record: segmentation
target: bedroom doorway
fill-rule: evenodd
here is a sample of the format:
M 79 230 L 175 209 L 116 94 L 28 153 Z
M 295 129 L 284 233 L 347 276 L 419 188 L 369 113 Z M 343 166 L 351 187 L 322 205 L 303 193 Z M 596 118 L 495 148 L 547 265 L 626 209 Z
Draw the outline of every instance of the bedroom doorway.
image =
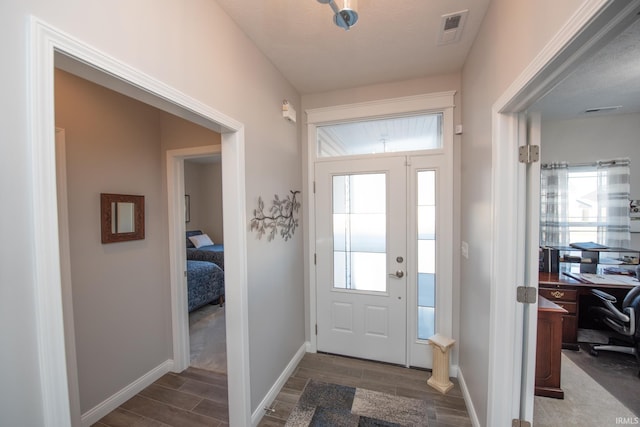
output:
M 233 366 L 230 375 L 234 380 L 229 390 L 230 423 L 249 424 L 250 415 L 249 360 L 242 357 L 248 345 L 246 250 L 244 164 L 244 135 L 243 124 L 130 67 L 126 64 L 106 56 L 83 42 L 33 17 L 31 21 L 32 41 L 29 56 L 32 67 L 30 100 L 35 107 L 31 118 L 33 179 L 35 237 L 39 243 L 35 249 L 37 258 L 42 261 L 36 266 L 34 291 L 37 309 L 40 313 L 36 326 L 39 343 L 40 373 L 45 401 L 43 411 L 47 425 L 70 425 L 91 424 L 134 393 L 165 372 L 182 370 L 180 355 L 175 354 L 159 367 L 112 396 L 106 401 L 81 415 L 81 421 L 69 409 L 69 403 L 78 398 L 69 386 L 68 372 L 78 367 L 66 368 L 65 333 L 61 292 L 61 258 L 68 257 L 60 246 L 58 218 L 50 212 L 57 212 L 59 202 L 56 196 L 55 137 L 53 130 L 55 119 L 53 69 L 60 68 L 112 90 L 117 91 L 209 128 L 215 128 L 222 135 L 221 148 L 225 155 L 225 216 L 231 219 L 225 223 L 226 233 L 233 243 L 226 250 L 234 286 L 227 304 L 235 306 L 233 318 L 228 323 L 233 325 L 233 334 L 227 344 Z M 169 196 L 169 225 L 179 210 L 184 210 L 184 199 L 180 203 Z M 171 280 L 172 301 L 176 283 L 175 254 L 171 254 Z M 179 336 L 174 324 L 170 335 Z M 174 233 L 170 232 L 169 240 L 173 243 Z
M 227 375 L 226 337 L 226 320 L 224 300 L 224 251 L 221 158 L 219 154 L 184 159 L 184 170 L 185 212 L 187 274 L 190 362 L 190 367 Z M 207 272 L 199 277 L 198 271 Z M 192 242 L 190 238 L 194 236 L 198 237 Z

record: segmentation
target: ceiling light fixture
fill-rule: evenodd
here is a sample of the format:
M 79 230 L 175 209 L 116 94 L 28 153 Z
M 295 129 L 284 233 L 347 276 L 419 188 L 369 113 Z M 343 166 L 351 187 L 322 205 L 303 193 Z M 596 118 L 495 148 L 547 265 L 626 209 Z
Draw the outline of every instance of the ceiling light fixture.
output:
M 334 23 L 338 26 L 348 31 L 353 25 L 355 25 L 358 19 L 358 14 L 355 10 L 357 6 L 357 0 L 343 0 L 343 8 L 339 9 L 335 1 L 333 0 L 316 0 L 322 4 L 329 4 L 334 13 Z

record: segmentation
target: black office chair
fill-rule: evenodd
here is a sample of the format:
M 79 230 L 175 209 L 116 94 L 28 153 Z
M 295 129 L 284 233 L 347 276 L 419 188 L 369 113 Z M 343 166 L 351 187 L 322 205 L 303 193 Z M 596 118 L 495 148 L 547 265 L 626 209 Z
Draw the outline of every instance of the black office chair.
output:
M 597 319 L 612 329 L 616 334 L 609 339 L 609 344 L 605 345 L 595 345 L 591 347 L 591 354 L 597 356 L 599 351 L 611 351 L 624 353 L 634 355 L 640 364 L 640 284 L 628 292 L 623 301 L 621 312 L 614 304 L 618 301 L 615 297 L 598 289 L 593 289 L 591 293 L 601 300 L 604 306 L 592 307 L 590 311 Z

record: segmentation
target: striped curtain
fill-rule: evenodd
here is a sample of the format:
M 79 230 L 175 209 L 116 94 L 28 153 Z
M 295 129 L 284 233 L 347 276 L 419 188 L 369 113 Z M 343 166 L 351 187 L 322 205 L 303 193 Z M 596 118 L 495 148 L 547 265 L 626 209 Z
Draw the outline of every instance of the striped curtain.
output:
M 568 209 L 568 166 L 566 162 L 558 162 L 560 163 L 543 164 L 541 167 L 541 201 L 540 224 L 540 245 L 545 246 L 567 246 L 569 243 L 569 227 L 567 223 Z
M 630 188 L 630 161 L 628 158 L 597 162 L 597 177 L 598 186 L 597 190 L 598 204 L 598 241 L 610 247 L 618 247 L 625 248 L 630 246 L 630 221 L 629 210 Z

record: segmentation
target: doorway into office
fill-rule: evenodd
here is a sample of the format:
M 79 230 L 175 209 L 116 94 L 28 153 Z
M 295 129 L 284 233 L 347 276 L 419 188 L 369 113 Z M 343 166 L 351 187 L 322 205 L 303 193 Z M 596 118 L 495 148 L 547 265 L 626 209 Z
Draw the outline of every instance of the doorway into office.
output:
M 543 218 L 542 244 L 560 245 L 565 247 L 578 242 L 597 242 L 606 246 L 628 248 L 630 252 L 600 252 L 598 263 L 586 264 L 563 262 L 576 260 L 562 255 L 589 257 L 588 253 L 562 251 L 558 280 L 565 283 L 558 286 L 548 283 L 555 280 L 556 275 L 541 275 L 540 294 L 569 311 L 562 317 L 561 388 L 566 398 L 560 401 L 540 396 L 535 396 L 534 417 L 535 425 L 549 425 L 549 414 L 565 414 L 569 411 L 586 416 L 594 423 L 613 424 L 616 418 L 624 419 L 640 413 L 640 397 L 635 391 L 639 384 L 637 359 L 632 355 L 611 351 L 599 351 L 597 357 L 591 354 L 592 345 L 607 344 L 615 330 L 595 320 L 599 317 L 592 309 L 605 306 L 591 294 L 591 289 L 599 289 L 617 297 L 619 307 L 625 296 L 637 283 L 630 277 L 611 273 L 631 272 L 640 247 L 640 234 L 628 233 L 629 201 L 637 198 L 640 183 L 637 172 L 640 149 L 637 142 L 640 119 L 637 106 L 638 87 L 634 72 L 627 77 L 626 68 L 636 69 L 640 56 L 635 46 L 640 30 L 640 16 L 633 14 L 634 22 L 609 31 L 613 39 L 578 65 L 573 73 L 531 107 L 529 111 L 540 116 L 540 161 L 546 177 L 542 179 L 543 207 L 546 198 L 548 206 L 555 204 L 546 183 L 556 177 L 566 178 L 566 193 L 562 184 L 558 188 L 567 196 L 568 216 L 553 222 L 565 225 L 566 235 L 549 233 L 550 217 Z M 620 201 L 620 215 L 611 219 L 612 203 L 607 202 L 604 209 L 598 209 L 608 197 L 602 196 L 613 191 Z M 596 283 L 572 288 L 569 273 Z M 596 271 L 604 275 L 602 282 L 588 273 Z M 620 224 L 619 233 L 612 235 L 613 223 Z M 604 105 L 616 105 L 620 107 L 593 111 Z M 606 185 L 614 182 L 624 183 L 613 190 Z M 632 342 L 619 341 L 629 352 Z M 579 87 L 580 98 L 569 94 Z M 599 81 L 599 85 L 586 84 L 586 80 Z
M 525 111 L 572 72 L 580 61 L 599 49 L 618 31 L 634 19 L 640 2 L 622 4 L 611 3 L 584 10 L 550 43 L 550 47 L 526 69 L 510 88 L 495 102 L 493 115 L 495 133 L 492 146 L 495 162 L 493 170 L 494 196 L 493 209 L 497 214 L 493 221 L 494 244 L 492 258 L 494 271 L 501 271 L 500 276 L 492 279 L 495 291 L 491 304 L 500 307 L 513 307 L 514 311 L 493 310 L 491 320 L 493 358 L 489 372 L 505 371 L 504 366 L 514 366 L 513 376 L 507 371 L 507 382 L 490 375 L 489 424 L 516 417 L 522 420 L 532 420 L 535 361 L 537 311 L 516 302 L 516 284 L 530 286 L 537 291 L 538 271 L 538 217 L 534 207 L 540 204 L 536 191 L 531 189 L 539 180 L 524 163 L 516 163 L 519 147 L 528 143 Z M 512 403 L 510 408 L 497 404 L 503 397 Z M 523 358 L 512 363 L 507 358 L 511 359 L 513 354 L 522 354 Z M 529 130 L 540 133 L 539 124 Z M 533 206 L 533 214 L 526 210 Z M 497 337 L 508 337 L 505 342 Z M 511 246 L 516 242 L 516 250 Z
M 226 235 L 234 239 L 234 245 L 226 248 L 228 263 L 233 266 L 234 294 L 227 302 L 238 307 L 233 318 L 235 335 L 228 341 L 228 350 L 234 357 L 234 386 L 229 389 L 230 417 L 246 423 L 250 414 L 248 362 L 242 351 L 248 339 L 246 312 L 245 230 L 243 224 L 238 224 L 239 212 L 244 212 L 244 187 L 243 150 L 244 138 L 241 124 L 126 66 L 40 21 L 32 19 L 33 48 L 31 52 L 32 73 L 33 137 L 34 192 L 35 233 L 40 245 L 34 250 L 41 261 L 36 268 L 35 294 L 40 315 L 37 322 L 39 342 L 44 403 L 44 417 L 54 425 L 78 424 L 80 414 L 71 414 L 69 402 L 79 397 L 69 395 L 66 361 L 59 258 L 66 256 L 60 252 L 57 217 L 49 213 L 57 211 L 54 146 L 53 68 L 71 65 L 83 77 L 117 91 L 121 91 L 206 126 L 222 133 L 223 162 L 230 162 L 224 177 L 225 216 L 232 218 L 224 224 Z M 184 270 L 180 268 L 175 230 L 169 230 L 172 298 L 182 280 Z M 137 387 L 143 387 L 157 376 L 172 369 L 178 371 L 184 370 L 185 358 L 174 345 L 174 358 L 137 383 Z M 130 387 L 125 394 L 119 395 L 83 418 L 82 422 L 88 422 L 127 397 L 126 393 L 136 391 Z M 180 203 L 169 196 L 169 219 L 184 208 L 184 198 Z M 175 342 L 178 332 L 174 326 L 173 335 Z

